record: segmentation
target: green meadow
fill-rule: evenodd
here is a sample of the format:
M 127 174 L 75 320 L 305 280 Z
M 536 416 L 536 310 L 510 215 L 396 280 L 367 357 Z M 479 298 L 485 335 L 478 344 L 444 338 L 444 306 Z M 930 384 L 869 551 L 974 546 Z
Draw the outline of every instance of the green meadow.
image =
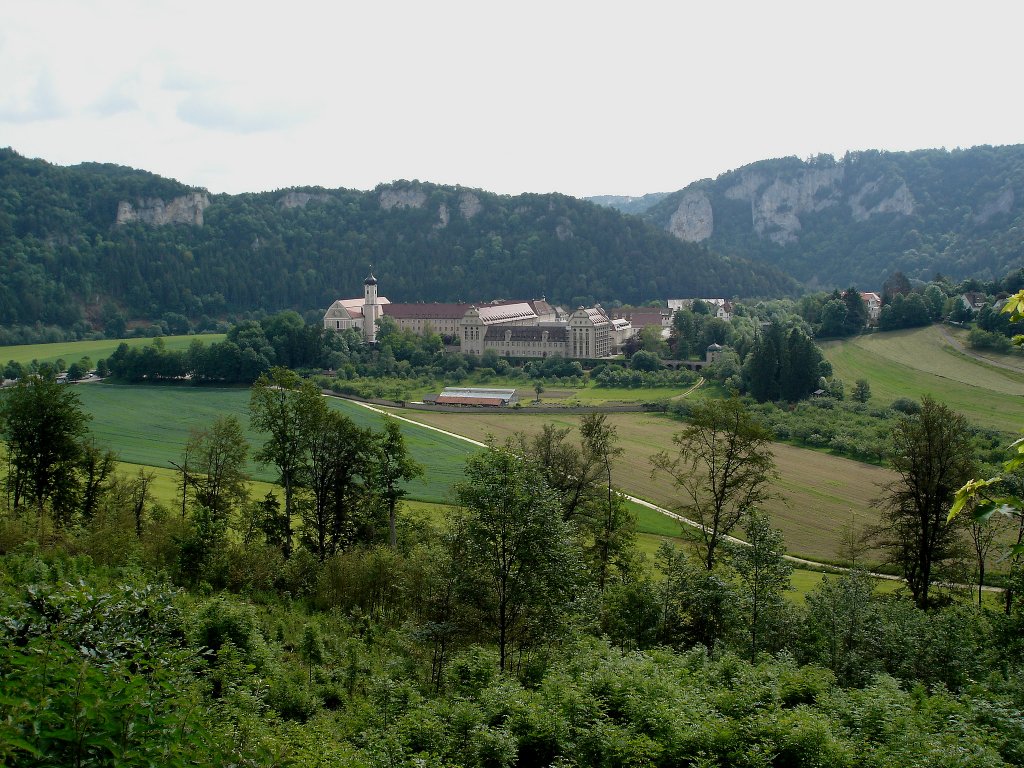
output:
M 131 347 L 144 347 L 153 342 L 154 338 L 131 338 L 127 339 L 110 339 L 7 346 L 0 346 L 0 364 L 5 364 L 11 360 L 26 365 L 33 361 L 54 363 L 60 358 L 69 364 L 87 356 L 94 362 L 107 358 L 123 343 Z M 201 335 L 185 335 L 161 337 L 167 349 L 176 350 L 185 350 L 196 339 L 207 345 L 224 340 L 225 334 L 203 334 Z
M 939 325 L 924 328 L 867 335 L 844 341 L 826 342 L 822 346 L 835 374 L 851 387 L 857 379 L 866 378 L 871 386 L 872 403 L 887 404 L 900 397 L 918 399 L 929 394 L 978 425 L 1013 433 L 1024 427 L 1024 372 L 1000 368 L 970 357 L 957 350 L 944 339 Z
M 77 390 L 85 409 L 93 417 L 90 427 L 98 442 L 115 449 L 124 462 L 168 469 L 179 460 L 191 430 L 204 428 L 220 415 L 234 415 L 239 419 L 254 450 L 262 446 L 265 437 L 250 429 L 248 414 L 249 392 L 248 388 L 223 388 L 147 385 L 133 386 L 96 383 L 79 386 Z M 426 467 L 425 475 L 409 484 L 410 496 L 421 501 L 441 503 L 449 499 L 451 486 L 462 478 L 465 458 L 477 449 L 463 440 L 404 423 L 402 429 L 413 457 Z M 360 426 L 380 431 L 383 416 L 345 400 L 328 398 L 329 406 L 345 413 Z M 256 480 L 271 482 L 275 479 L 274 468 L 261 466 L 250 460 L 249 471 Z

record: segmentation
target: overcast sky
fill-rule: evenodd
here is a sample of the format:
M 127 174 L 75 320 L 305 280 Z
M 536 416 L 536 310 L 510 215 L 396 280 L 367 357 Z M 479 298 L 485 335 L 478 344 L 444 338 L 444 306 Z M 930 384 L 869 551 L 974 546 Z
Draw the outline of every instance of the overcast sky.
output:
M 133 166 L 218 192 L 260 191 L 300 185 L 367 189 L 400 178 L 477 187 L 501 193 L 558 191 L 578 196 L 669 191 L 760 159 L 874 148 L 896 150 L 1024 142 L 1021 46 L 1023 7 L 1014 2 L 668 2 L 487 2 L 215 2 L 136 2 L 13 0 L 0 9 L 0 145 L 58 164 L 98 161 Z

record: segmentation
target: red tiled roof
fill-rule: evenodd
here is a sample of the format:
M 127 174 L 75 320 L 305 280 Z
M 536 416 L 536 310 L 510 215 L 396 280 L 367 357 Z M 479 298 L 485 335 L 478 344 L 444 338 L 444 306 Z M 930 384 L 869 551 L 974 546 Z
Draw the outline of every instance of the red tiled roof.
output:
M 392 303 L 382 307 L 383 314 L 399 319 L 461 319 L 472 305 L 468 304 L 442 303 Z
M 651 325 L 662 325 L 664 316 L 661 310 L 651 310 L 647 311 L 631 310 L 614 310 L 613 315 L 617 318 L 623 318 L 629 320 L 634 327 L 645 327 Z
M 436 401 L 438 404 L 459 405 L 475 405 L 502 406 L 505 401 L 499 397 L 492 398 L 464 397 L 451 396 L 442 394 L 437 397 Z

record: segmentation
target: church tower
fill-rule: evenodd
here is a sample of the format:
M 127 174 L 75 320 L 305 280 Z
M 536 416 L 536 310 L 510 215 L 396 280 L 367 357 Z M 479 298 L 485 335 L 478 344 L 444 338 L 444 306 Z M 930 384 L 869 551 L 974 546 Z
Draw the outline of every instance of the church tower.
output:
M 371 270 L 364 283 L 363 328 L 364 338 L 367 343 L 376 343 L 376 322 L 381 315 L 381 306 L 378 302 L 377 291 L 377 280 L 373 274 Z

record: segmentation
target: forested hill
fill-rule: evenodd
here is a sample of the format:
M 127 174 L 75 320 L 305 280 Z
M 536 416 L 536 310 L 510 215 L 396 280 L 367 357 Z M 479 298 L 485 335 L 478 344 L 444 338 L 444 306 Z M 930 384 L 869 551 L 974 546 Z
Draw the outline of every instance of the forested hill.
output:
M 325 308 L 338 297 L 359 295 L 369 264 L 381 279 L 382 292 L 394 301 L 469 301 L 508 297 L 539 298 L 570 304 L 617 300 L 633 303 L 672 296 L 763 296 L 791 292 L 796 284 L 775 269 L 715 255 L 705 245 L 685 243 L 635 217 L 559 194 L 500 196 L 477 190 L 402 181 L 368 191 L 310 188 L 256 194 L 216 195 L 141 171 L 95 163 L 62 168 L 6 150 L 0 150 L 0 325 L 48 324 L 94 328 L 115 315 L 128 320 L 178 313 L 195 318 L 258 310 Z
M 641 212 L 636 210 L 635 200 L 629 209 L 687 242 L 702 243 L 713 249 L 771 264 L 813 287 L 858 287 L 877 290 L 895 269 L 913 278 L 931 279 L 937 271 L 953 278 L 995 279 L 1024 264 L 1024 145 L 945 151 L 884 152 L 872 151 L 849 153 L 840 160 L 826 154 L 804 161 L 793 157 L 758 162 L 724 174 L 715 179 L 699 181 L 654 202 Z

